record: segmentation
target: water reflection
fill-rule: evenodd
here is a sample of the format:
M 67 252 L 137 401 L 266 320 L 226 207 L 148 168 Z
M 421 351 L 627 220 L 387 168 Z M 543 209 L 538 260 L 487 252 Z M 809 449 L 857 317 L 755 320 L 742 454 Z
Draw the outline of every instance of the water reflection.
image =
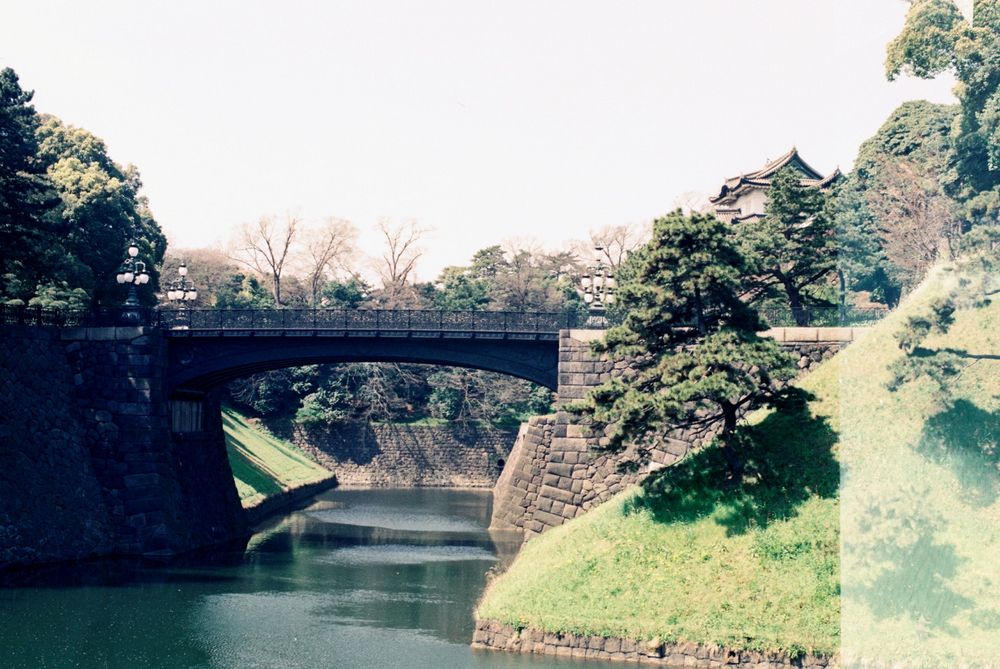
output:
M 458 546 L 416 546 L 397 544 L 360 546 L 338 549 L 326 556 L 320 556 L 319 561 L 352 565 L 385 564 L 409 565 L 433 562 L 479 560 L 496 561 L 496 557 L 482 547 Z
M 203 668 L 450 667 L 537 669 L 573 666 L 602 667 L 606 664 L 471 651 L 472 611 L 490 568 L 511 558 L 517 549 L 516 537 L 488 533 L 489 493 L 434 490 L 384 490 L 380 491 L 330 491 L 308 507 L 267 524 L 243 546 L 158 567 L 134 562 L 102 562 L 70 569 L 60 567 L 9 577 L 0 593 L 0 667 L 163 668 Z

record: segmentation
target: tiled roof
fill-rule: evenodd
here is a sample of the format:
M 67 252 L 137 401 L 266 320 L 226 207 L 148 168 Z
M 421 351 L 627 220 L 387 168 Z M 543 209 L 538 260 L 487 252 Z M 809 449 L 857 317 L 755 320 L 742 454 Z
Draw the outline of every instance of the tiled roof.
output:
M 711 203 L 723 202 L 728 197 L 733 197 L 739 192 L 749 188 L 769 188 L 771 184 L 771 177 L 782 168 L 793 164 L 804 176 L 799 182 L 803 185 L 816 186 L 822 188 L 827 187 L 841 174 L 839 168 L 826 177 L 806 163 L 798 153 L 795 147 L 777 159 L 770 161 L 761 168 L 757 170 L 732 177 L 726 180 L 718 195 L 708 198 Z

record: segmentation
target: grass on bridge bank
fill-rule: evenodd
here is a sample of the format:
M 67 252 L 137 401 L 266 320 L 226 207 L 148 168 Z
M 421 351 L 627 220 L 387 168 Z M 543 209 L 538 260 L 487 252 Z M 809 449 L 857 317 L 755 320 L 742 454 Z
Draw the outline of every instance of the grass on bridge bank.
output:
M 224 407 L 222 416 L 228 456 L 242 504 L 246 508 L 256 506 L 270 496 L 332 477 L 333 473 L 316 463 L 294 445 L 273 436 L 251 424 L 246 417 L 229 407 Z
M 792 411 L 757 416 L 747 435 L 759 476 L 730 491 L 719 487 L 722 463 L 713 449 L 694 455 L 650 484 L 626 492 L 597 509 L 529 541 L 510 569 L 491 585 L 477 609 L 479 618 L 550 631 L 720 644 L 731 648 L 842 653 L 844 658 L 874 658 L 903 667 L 1000 666 L 1000 449 L 1000 302 L 979 311 L 959 311 L 949 335 L 929 338 L 927 345 L 961 351 L 964 369 L 952 387 L 954 401 L 947 406 L 937 404 L 929 382 L 919 380 L 894 393 L 887 391 L 888 365 L 901 355 L 893 336 L 908 315 L 924 312 L 932 299 L 947 292 L 953 279 L 948 272 L 937 272 L 898 310 L 862 339 L 797 383 L 808 399 Z

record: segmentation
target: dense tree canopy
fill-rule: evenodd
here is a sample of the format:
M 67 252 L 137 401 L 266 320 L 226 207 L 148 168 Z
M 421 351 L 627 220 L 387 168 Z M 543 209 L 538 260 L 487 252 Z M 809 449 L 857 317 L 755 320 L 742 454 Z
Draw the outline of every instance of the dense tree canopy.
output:
M 874 135 L 860 146 L 854 169 L 837 188 L 831 214 L 836 232 L 838 271 L 843 282 L 842 291 L 865 291 L 871 300 L 894 306 L 904 291 L 917 283 L 942 250 L 947 250 L 948 239 L 960 222 L 945 180 L 950 172 L 953 148 L 952 127 L 959 112 L 958 106 L 913 101 L 904 103 L 894 111 Z
M 104 142 L 87 131 L 66 125 L 53 116 L 42 116 L 43 122 L 39 129 L 39 152 L 48 166 L 48 173 L 62 200 L 60 213 L 69 232 L 63 242 L 67 257 L 58 269 L 65 273 L 69 284 L 85 288 L 98 303 L 119 304 L 124 290 L 112 281 L 130 240 L 136 240 L 140 250 L 139 257 L 145 262 L 152 278 L 148 290 L 141 291 L 141 299 L 151 304 L 155 301 L 154 291 L 158 289 L 158 270 L 166 249 L 166 239 L 151 213 L 146 200 L 140 193 L 142 185 L 138 172 L 132 165 L 122 169 L 108 156 Z
M 6 67 L 0 73 L 0 299 L 8 302 L 23 303 L 33 292 L 44 265 L 50 239 L 60 233 L 59 218 L 52 213 L 58 201 L 46 171 L 45 162 L 38 153 L 38 140 L 36 134 L 40 122 L 31 102 L 34 92 L 22 90 L 16 72 Z
M 738 418 L 746 411 L 781 398 L 783 384 L 794 374 L 791 359 L 774 340 L 757 336 L 764 326 L 753 307 L 741 298 L 751 265 L 733 242 L 728 226 L 713 217 L 699 214 L 684 216 L 679 210 L 654 222 L 653 238 L 640 255 L 636 275 L 622 283 L 619 294 L 626 307 L 623 324 L 610 329 L 599 348 L 615 360 L 629 360 L 632 371 L 594 390 L 575 410 L 605 429 L 608 449 L 619 451 L 631 443 L 637 450 L 637 461 L 641 463 L 672 429 L 681 428 L 707 432 L 721 425 L 717 444 L 724 449 L 734 478 L 741 473 L 742 461 L 735 433 Z
M 733 231 L 755 278 L 752 291 L 763 296 L 776 293 L 783 295 L 799 324 L 807 324 L 804 308 L 816 303 L 826 303 L 817 297 L 813 287 L 825 280 L 836 267 L 837 246 L 825 193 L 816 187 L 802 184 L 800 174 L 792 168 L 784 168 L 775 175 L 768 193 L 765 218 L 743 222 Z
M 32 93 L 21 90 L 16 74 L 8 68 L 0 72 L 0 231 L 0 298 L 9 303 L 27 303 L 42 306 L 121 303 L 124 289 L 113 280 L 129 241 L 135 239 L 153 280 L 140 298 L 152 304 L 157 283 L 157 271 L 167 243 L 142 194 L 139 173 L 132 165 L 122 169 L 109 157 L 104 142 L 85 130 L 67 125 L 55 117 L 37 114 L 30 104 Z
M 995 223 L 1000 212 L 1000 6 L 993 0 L 975 0 L 973 21 L 971 25 L 951 0 L 912 0 L 903 31 L 889 44 L 886 62 L 886 74 L 891 80 L 903 72 L 927 79 L 948 71 L 955 74 L 959 82 L 955 90 L 960 103 L 960 112 L 951 134 L 953 148 L 949 156 L 949 169 L 941 178 L 950 195 L 964 205 L 964 215 L 970 224 Z

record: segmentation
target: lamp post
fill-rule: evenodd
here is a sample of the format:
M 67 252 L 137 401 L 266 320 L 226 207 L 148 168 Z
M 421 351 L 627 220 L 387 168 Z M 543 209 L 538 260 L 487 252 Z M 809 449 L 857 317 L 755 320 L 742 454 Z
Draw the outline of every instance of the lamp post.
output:
M 183 260 L 178 268 L 178 273 L 179 279 L 172 284 L 167 290 L 166 295 L 169 301 L 178 305 L 183 315 L 186 306 L 196 300 L 198 296 L 197 287 L 187 278 L 188 272 L 188 268 Z
M 587 268 L 587 273 L 581 277 L 581 286 L 583 298 L 589 309 L 588 326 L 607 326 L 606 308 L 615 302 L 616 298 L 615 291 L 617 287 L 617 281 L 613 278 L 611 266 L 603 260 L 603 246 L 597 245 L 595 249 L 595 256 L 594 263 Z
M 117 284 L 129 284 L 128 292 L 121 315 L 121 320 L 127 324 L 139 324 L 142 319 L 141 308 L 137 294 L 137 286 L 144 285 L 149 282 L 150 276 L 147 271 L 145 262 L 137 259 L 139 248 L 133 240 L 127 248 L 127 256 L 121 265 L 116 277 Z

